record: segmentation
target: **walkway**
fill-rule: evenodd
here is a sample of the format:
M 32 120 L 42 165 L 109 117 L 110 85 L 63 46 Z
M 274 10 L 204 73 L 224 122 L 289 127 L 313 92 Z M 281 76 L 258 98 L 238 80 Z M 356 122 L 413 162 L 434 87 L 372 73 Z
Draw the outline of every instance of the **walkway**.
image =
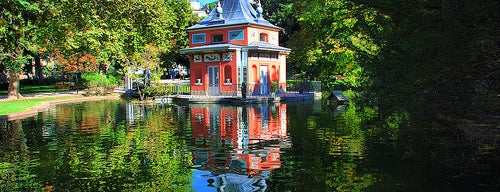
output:
M 283 94 L 278 94 L 274 97 L 265 95 L 249 96 L 246 98 L 231 96 L 215 96 L 193 95 L 179 95 L 174 97 L 174 101 L 178 102 L 189 103 L 230 103 L 235 104 L 258 103 L 275 103 L 289 101 L 297 101 L 314 100 L 315 98 L 314 93 L 306 93 L 302 94 L 296 93 L 281 93 Z
M 173 81 L 170 79 L 161 79 L 160 82 L 164 84 L 190 84 L 190 80 L 189 79 L 183 80 L 176 79 Z

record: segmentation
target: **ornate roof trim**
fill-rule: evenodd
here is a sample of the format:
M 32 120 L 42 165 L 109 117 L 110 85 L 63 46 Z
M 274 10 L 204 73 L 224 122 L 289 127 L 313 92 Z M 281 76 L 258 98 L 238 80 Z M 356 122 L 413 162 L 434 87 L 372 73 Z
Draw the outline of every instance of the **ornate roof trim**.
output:
M 260 14 L 252 7 L 248 0 L 220 0 L 221 7 L 214 8 L 204 20 L 197 24 L 188 28 L 187 30 L 192 30 L 210 28 L 216 27 L 238 25 L 245 24 L 249 24 L 258 25 L 262 26 L 281 30 L 282 28 L 276 26 L 270 23 L 266 20 L 262 18 Z M 224 16 L 221 18 L 221 14 Z M 219 12 L 222 11 L 222 13 Z
M 241 50 L 243 46 L 239 45 L 226 43 L 224 44 L 214 44 L 201 46 L 188 48 L 182 49 L 180 50 L 180 54 L 199 53 L 209 52 L 220 51 L 240 50 Z
M 254 42 L 246 46 L 227 43 L 223 44 L 214 44 L 201 46 L 182 49 L 180 51 L 181 54 L 204 53 L 222 51 L 234 51 L 238 50 L 249 51 L 261 51 L 278 52 L 282 54 L 289 54 L 291 51 L 291 49 L 275 45 L 265 42 Z
M 266 42 L 252 42 L 247 46 L 243 47 L 243 50 L 253 50 L 266 51 L 279 52 L 285 54 L 289 54 L 291 51 L 291 49 L 284 47 L 279 46 Z

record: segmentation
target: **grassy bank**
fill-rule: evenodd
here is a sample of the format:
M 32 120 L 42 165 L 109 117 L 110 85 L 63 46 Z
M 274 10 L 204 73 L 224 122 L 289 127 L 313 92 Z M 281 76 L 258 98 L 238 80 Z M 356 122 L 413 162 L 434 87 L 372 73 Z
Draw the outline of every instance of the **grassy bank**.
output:
M 0 115 L 4 115 L 11 114 L 19 112 L 27 111 L 31 108 L 36 107 L 47 101 L 62 100 L 80 97 L 83 97 L 81 96 L 63 96 L 59 97 L 53 97 L 37 98 L 27 99 L 15 100 L 11 100 L 1 101 L 0 104 Z

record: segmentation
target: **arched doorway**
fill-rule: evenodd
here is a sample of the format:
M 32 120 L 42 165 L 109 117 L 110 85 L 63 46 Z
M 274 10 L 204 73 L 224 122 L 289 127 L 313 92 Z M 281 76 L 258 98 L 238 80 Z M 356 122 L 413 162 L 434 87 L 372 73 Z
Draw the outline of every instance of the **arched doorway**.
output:
M 232 83 L 232 75 L 231 66 L 227 65 L 224 68 L 224 83 Z
M 258 76 L 258 72 L 257 67 L 256 65 L 253 65 L 251 71 L 252 69 L 251 73 L 252 75 L 251 79 L 253 84 L 254 83 L 259 82 Z
M 275 65 L 273 65 L 271 69 L 271 73 L 270 74 L 271 78 L 271 82 L 275 82 L 278 81 L 277 70 Z

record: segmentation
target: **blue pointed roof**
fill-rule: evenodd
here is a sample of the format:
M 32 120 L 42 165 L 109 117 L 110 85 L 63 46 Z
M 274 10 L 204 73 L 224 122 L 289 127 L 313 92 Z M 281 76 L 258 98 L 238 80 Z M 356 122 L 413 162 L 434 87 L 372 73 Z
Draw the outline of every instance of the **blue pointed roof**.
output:
M 251 24 L 263 26 L 272 28 L 277 29 L 282 29 L 274 25 L 263 19 L 251 5 L 248 0 L 220 0 L 222 11 L 222 17 L 219 17 L 216 6 L 205 19 L 198 24 L 188 28 L 187 30 L 192 30 L 208 28 L 217 27 L 246 24 L 247 25 Z

